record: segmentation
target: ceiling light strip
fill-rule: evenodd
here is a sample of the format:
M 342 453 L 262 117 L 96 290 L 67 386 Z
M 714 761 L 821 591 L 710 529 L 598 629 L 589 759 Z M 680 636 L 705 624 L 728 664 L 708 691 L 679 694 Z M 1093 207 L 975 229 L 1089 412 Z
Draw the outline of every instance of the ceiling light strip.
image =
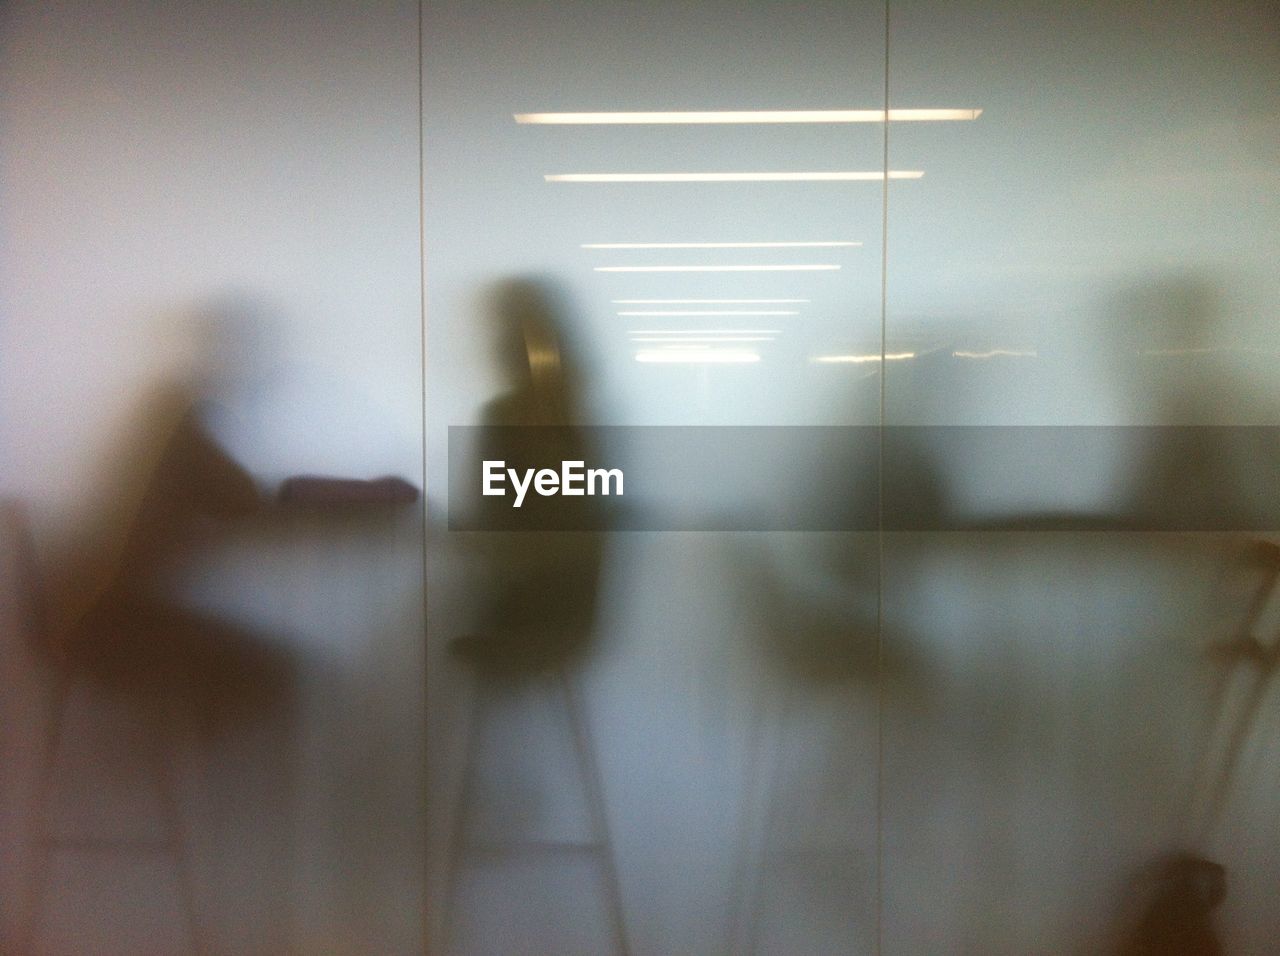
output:
M 615 304 L 777 304 L 810 303 L 810 299 L 726 299 L 693 298 L 689 299 L 614 299 L 610 301 Z
M 585 243 L 580 246 L 585 249 L 606 249 L 610 250 L 631 249 L 706 249 L 729 248 L 805 248 L 860 247 L 864 243 L 857 241 L 779 241 L 777 242 L 664 242 L 604 243 Z
M 683 349 L 669 350 L 647 349 L 636 352 L 635 358 L 637 362 L 659 364 L 740 364 L 756 363 L 760 361 L 760 355 L 755 351 L 731 349 Z
M 876 363 L 880 362 L 882 358 L 889 361 L 910 359 L 916 357 L 916 352 L 901 352 L 899 353 L 889 353 L 882 355 L 877 353 L 867 354 L 825 355 L 813 357 L 811 361 L 822 364 L 855 364 Z
M 886 111 L 882 109 L 828 110 L 732 110 L 710 111 L 554 112 L 513 114 L 516 123 L 523 125 L 646 125 L 809 123 L 879 123 L 885 121 Z M 914 109 L 891 109 L 887 111 L 889 121 L 973 121 L 983 113 L 982 109 L 962 108 L 918 108 Z
M 952 357 L 968 359 L 986 359 L 1002 357 L 1038 357 L 1038 352 L 1034 350 L 1016 350 L 999 348 L 982 351 L 958 350 L 951 353 Z
M 632 335 L 630 341 L 638 343 L 642 342 L 653 343 L 708 343 L 712 342 L 725 343 L 771 342 L 776 339 L 772 336 L 703 336 L 684 338 L 680 338 L 672 336 L 644 336 Z
M 629 335 L 653 335 L 674 336 L 681 335 L 694 336 L 711 334 L 766 335 L 776 335 L 781 334 L 781 330 L 758 329 L 684 329 L 680 330 L 630 330 Z
M 885 171 L 805 171 L 783 172 L 680 172 L 658 173 L 585 173 L 545 174 L 545 182 L 572 183 L 617 183 L 730 182 L 870 181 L 881 182 L 886 178 Z M 891 180 L 919 179 L 925 174 L 919 170 L 889 170 L 886 176 Z
M 698 316 L 794 316 L 800 314 L 796 311 L 780 310 L 681 310 L 651 311 L 638 310 L 634 311 L 618 311 L 617 316 L 677 316 L 681 317 Z
M 595 267 L 593 271 L 604 272 L 736 272 L 759 271 L 833 271 L 842 268 L 837 264 L 770 264 L 766 265 L 681 265 L 629 266 L 607 266 Z

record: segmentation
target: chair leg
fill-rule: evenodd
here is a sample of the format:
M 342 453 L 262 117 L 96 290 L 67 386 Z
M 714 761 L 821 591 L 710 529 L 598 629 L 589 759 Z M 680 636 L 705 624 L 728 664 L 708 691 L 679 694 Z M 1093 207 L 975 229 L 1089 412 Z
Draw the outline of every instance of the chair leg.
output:
M 482 720 L 486 709 L 488 690 L 486 681 L 478 676 L 473 683 L 471 717 L 466 729 L 467 737 L 463 757 L 462 775 L 454 808 L 448 848 L 448 880 L 441 919 L 444 930 L 446 952 L 452 952 L 455 941 L 456 915 L 463 862 L 476 781 L 476 769 Z
M 576 752 L 583 776 L 592 822 L 604 861 L 606 886 L 611 918 L 620 956 L 629 956 L 630 948 L 626 930 L 625 912 L 618 869 L 608 821 L 607 808 L 604 796 L 603 782 L 584 709 L 573 681 L 566 669 L 559 668 L 558 677 L 564 694 Z
M 763 872 L 768 860 L 778 807 L 777 781 L 783 727 L 790 704 L 790 690 L 783 689 L 783 697 L 775 707 L 767 706 L 762 693 L 754 730 L 748 744 L 751 749 L 747 755 L 743 807 L 741 814 L 739 846 L 732 894 L 729 951 L 738 956 L 751 956 L 757 951 Z
M 630 945 L 626 931 L 621 885 L 609 828 L 601 775 L 584 710 L 571 677 L 562 667 L 554 675 L 564 697 L 575 757 L 580 767 L 595 844 L 603 861 L 607 905 L 619 956 L 630 956 Z M 454 813 L 449 845 L 448 882 L 442 917 L 445 928 L 446 950 L 450 951 L 455 943 L 461 877 L 475 792 L 480 737 L 491 691 L 483 677 L 478 677 L 475 684 L 472 711 L 457 802 Z
M 26 897 L 19 925 L 18 954 L 34 953 L 49 889 L 53 856 L 60 847 L 52 820 L 58 753 L 63 741 L 73 677 L 68 671 L 60 671 L 56 678 L 49 709 L 49 719 L 31 827 L 32 847 L 27 864 Z M 158 735 L 153 756 L 155 781 L 163 818 L 166 850 L 173 861 L 183 919 L 194 956 L 203 956 L 207 953 L 197 915 L 195 887 L 185 829 L 182 824 L 170 760 L 173 754 L 173 742 L 163 712 L 157 721 Z
M 177 750 L 177 743 L 162 712 L 158 722 L 159 736 L 154 757 L 157 789 L 161 810 L 166 843 L 173 861 L 182 914 L 194 956 L 205 956 L 209 950 L 205 943 L 198 914 L 197 897 L 191 858 L 191 844 L 182 819 L 173 763 Z
M 31 821 L 28 857 L 26 861 L 25 897 L 17 934 L 19 953 L 33 953 L 43 911 L 44 896 L 48 888 L 53 850 L 52 804 L 57 755 L 62 739 L 71 681 L 69 674 L 60 669 L 55 677 L 48 709 L 48 720 Z

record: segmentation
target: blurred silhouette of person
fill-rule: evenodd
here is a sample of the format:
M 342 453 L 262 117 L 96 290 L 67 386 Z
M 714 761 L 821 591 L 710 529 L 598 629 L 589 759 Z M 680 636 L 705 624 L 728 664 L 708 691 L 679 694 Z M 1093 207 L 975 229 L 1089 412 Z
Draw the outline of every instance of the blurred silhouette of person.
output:
M 199 610 L 180 593 L 183 578 L 235 530 L 261 517 L 268 500 L 255 481 L 215 438 L 214 422 L 226 415 L 224 400 L 260 387 L 263 371 L 263 326 L 248 304 L 230 299 L 212 302 L 197 314 L 199 343 L 194 374 L 156 386 L 144 403 L 144 428 L 121 452 L 118 467 L 129 470 L 90 532 L 59 618 L 62 626 L 58 650 L 69 666 L 89 675 L 108 676 L 115 682 L 165 683 L 183 674 L 199 687 L 207 705 L 279 693 L 287 681 L 290 665 L 284 649 L 214 613 Z
M 417 489 L 397 478 L 363 481 L 299 476 L 284 483 L 277 501 L 224 446 L 217 429 L 236 405 L 257 402 L 273 371 L 268 325 L 255 303 L 231 296 L 208 302 L 194 314 L 197 344 L 192 368 L 152 389 L 143 400 L 140 422 L 130 439 L 113 448 L 113 470 L 96 514 L 82 528 L 68 559 L 31 573 L 42 605 L 32 610 L 31 644 L 54 665 L 42 804 L 54 805 L 55 773 L 72 686 L 88 685 L 90 701 L 127 704 L 128 772 L 161 798 L 166 831 L 163 851 L 172 855 L 194 950 L 213 951 L 197 912 L 197 893 L 177 773 L 200 777 L 198 822 L 231 858 L 254 861 L 212 895 L 221 901 L 240 898 L 251 915 L 280 903 L 279 889 L 287 885 L 296 748 L 295 725 L 300 654 L 280 636 L 241 624 L 240 608 L 210 610 L 189 589 L 208 575 L 209 560 L 231 541 L 295 511 L 279 506 L 318 505 L 306 514 L 373 516 L 367 505 L 404 504 L 418 499 Z M 52 884 L 47 851 L 32 864 L 30 913 L 37 914 Z M 35 839 L 56 850 L 62 838 L 48 821 L 34 821 Z M 270 917 L 258 929 L 269 936 L 283 932 L 284 921 Z M 275 937 L 262 951 L 279 951 L 285 944 Z M 31 938 L 38 921 L 30 914 L 24 933 Z M 215 867 L 201 874 L 205 881 L 222 878 Z M 92 785 L 75 784 L 75 792 L 92 793 Z
M 1116 351 L 1133 364 L 1129 370 L 1154 427 L 1143 431 L 1143 447 L 1136 459 L 1129 511 L 1144 525 L 1160 531 L 1222 531 L 1242 533 L 1258 526 L 1269 527 L 1275 456 L 1268 429 L 1243 427 L 1265 418 L 1274 405 L 1259 394 L 1252 394 L 1227 364 L 1231 353 L 1246 354 L 1223 318 L 1219 290 L 1198 276 L 1175 275 L 1130 291 L 1119 303 L 1126 314 L 1124 347 Z M 1177 852 L 1148 867 L 1146 904 L 1122 945 L 1119 956 L 1220 956 L 1224 951 L 1212 916 L 1228 892 L 1224 866 L 1191 852 Z M 1234 777 L 1236 754 L 1251 729 L 1248 709 L 1231 732 L 1220 760 L 1206 764 L 1211 776 L 1196 785 L 1205 788 L 1206 806 L 1190 815 L 1193 829 L 1218 822 L 1222 799 Z M 1239 664 L 1254 666 L 1259 645 L 1247 626 L 1242 640 L 1222 642 L 1207 648 L 1206 658 L 1231 669 Z M 1210 704 L 1212 721 L 1223 720 L 1225 701 L 1222 690 Z M 1258 546 L 1242 537 L 1242 550 L 1249 553 Z
M 130 674 L 142 678 L 155 669 L 179 667 L 200 677 L 201 686 L 214 697 L 278 687 L 290 666 L 283 646 L 218 614 L 198 609 L 180 591 L 185 578 L 229 536 L 270 519 L 276 502 L 216 438 L 216 423 L 229 417 L 228 404 L 256 399 L 271 378 L 271 330 L 258 305 L 235 296 L 207 302 L 195 315 L 197 346 L 193 373 L 158 385 L 144 402 L 144 422 L 139 435 L 121 451 L 119 465 L 128 471 L 87 537 L 90 543 L 72 575 L 76 583 L 57 616 L 63 623 L 61 652 L 69 663 L 122 678 Z M 372 482 L 299 476 L 283 483 L 278 500 L 283 504 L 403 503 L 417 499 L 417 490 L 397 477 Z
M 507 497 L 484 496 L 479 500 L 481 527 L 488 529 L 479 542 L 488 579 L 487 598 L 477 633 L 454 640 L 452 651 L 489 672 L 524 672 L 555 669 L 587 649 L 594 623 L 603 551 L 602 514 L 595 496 L 531 495 L 515 510 Z M 577 365 L 565 342 L 563 327 L 547 286 L 535 280 L 515 279 L 501 284 L 493 293 L 496 357 L 508 389 L 485 407 L 479 458 L 520 470 L 559 467 L 562 461 L 592 462 L 592 449 L 582 429 Z
M 206 756 L 220 751 L 213 738 L 228 739 L 252 721 L 263 770 L 235 777 L 237 813 L 249 809 L 264 856 L 280 861 L 292 777 L 287 752 L 295 672 L 293 656 L 280 644 L 199 606 L 183 587 L 200 576 L 201 564 L 238 527 L 257 518 L 265 500 L 252 477 L 217 441 L 213 421 L 222 413 L 219 399 L 256 382 L 256 322 L 240 302 L 215 301 L 197 315 L 200 339 L 194 372 L 158 386 L 144 397 L 140 426 L 129 440 L 112 449 L 113 470 L 96 513 L 80 530 L 69 558 L 29 572 L 35 608 L 28 637 L 33 651 L 50 665 L 46 733 L 36 808 L 31 816 L 25 892 L 17 952 L 31 951 L 60 884 L 51 866 L 54 856 L 81 836 L 100 841 L 95 803 L 137 816 L 154 809 L 161 839 L 110 838 L 105 844 L 126 857 L 142 844 L 165 859 L 192 949 L 207 952 L 184 804 L 192 792 L 179 785 L 179 775 L 209 781 Z M 157 803 L 127 797 L 107 786 L 98 794 L 102 745 L 115 763 L 105 776 L 131 779 L 129 791 L 150 792 Z M 267 891 L 281 878 L 271 865 L 258 866 L 240 882 Z M 51 811 L 76 794 L 94 794 L 95 799 L 75 808 L 67 825 Z M 59 754 L 76 754 L 87 739 L 95 749 L 92 760 L 78 764 Z M 202 752 L 194 768 L 189 762 L 194 741 Z M 202 815 L 202 826 L 219 826 L 216 815 Z M 112 739 L 96 735 L 102 719 Z M 99 926 L 109 933 L 110 915 Z
M 881 527 L 888 532 L 942 530 L 950 519 L 950 498 L 943 462 L 946 449 L 933 446 L 929 429 L 885 425 L 841 428 L 833 433 L 833 440 L 805 465 L 809 483 L 805 490 L 805 510 L 799 517 L 805 527 L 828 532 L 811 537 L 804 551 L 793 553 L 788 563 L 769 562 L 768 555 L 740 556 L 751 602 L 756 604 L 767 627 L 767 658 L 802 683 L 876 679 L 882 551 L 876 534 Z M 933 351 L 918 360 L 925 369 L 911 371 L 928 381 L 938 379 L 941 353 Z M 911 642 L 898 641 L 900 649 Z M 922 663 L 911 661 L 911 670 Z
M 1149 875 L 1151 883 L 1147 903 L 1131 932 L 1121 945 L 1117 956 L 1222 956 L 1224 950 L 1213 922 L 1213 912 L 1226 896 L 1226 872 L 1221 865 L 1193 855 L 1179 854 L 1160 862 Z
M 1125 373 L 1135 387 L 1135 402 L 1149 402 L 1148 418 L 1155 427 L 1145 432 L 1145 448 L 1136 463 L 1132 510 L 1143 522 L 1161 530 L 1211 530 L 1238 531 L 1269 526 L 1275 512 L 1269 492 L 1276 462 L 1271 429 L 1242 427 L 1274 419 L 1274 400 L 1251 390 L 1231 366 L 1232 356 L 1247 362 L 1251 357 L 1223 318 L 1220 292 L 1203 278 L 1177 275 L 1129 292 L 1119 303 L 1127 318 L 1123 352 L 1131 366 Z
M 447 911 L 452 914 L 467 858 L 477 788 L 481 733 L 490 700 L 548 682 L 560 689 L 594 836 L 575 847 L 598 855 L 617 953 L 629 953 L 620 884 L 608 829 L 603 784 L 585 708 L 571 670 L 586 654 L 593 639 L 602 562 L 604 515 L 594 496 L 530 495 L 515 510 L 508 496 L 481 496 L 478 511 L 480 533 L 474 540 L 487 577 L 477 630 L 453 640 L 448 649 L 476 669 L 474 705 L 453 826 Z M 582 427 L 576 363 L 565 342 L 564 330 L 548 288 L 540 282 L 519 278 L 499 285 L 493 296 L 497 358 L 507 382 L 507 391 L 486 405 L 478 450 L 481 461 L 502 461 L 507 469 L 554 468 L 567 460 L 592 464 L 593 449 Z

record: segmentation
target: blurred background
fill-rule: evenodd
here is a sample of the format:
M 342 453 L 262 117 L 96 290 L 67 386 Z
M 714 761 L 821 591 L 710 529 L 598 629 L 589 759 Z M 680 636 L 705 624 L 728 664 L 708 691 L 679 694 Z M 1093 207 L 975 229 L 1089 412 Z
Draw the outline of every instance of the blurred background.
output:
M 1279 415 L 1280 19 L 1270 3 L 820 2 L 422 3 L 20 3 L 0 7 L 0 594 L 0 951 L 17 954 L 212 953 L 1260 953 L 1278 936 L 1277 553 L 1269 512 Z M 451 427 L 526 426 L 482 432 L 484 458 L 671 458 L 670 480 L 611 504 L 552 511 L 550 523 L 592 531 L 450 531 L 487 508 L 450 485 Z M 745 476 L 682 472 L 674 449 L 747 427 L 843 427 L 879 467 L 849 475 L 850 448 L 798 455 L 786 437 Z M 763 518 L 783 499 L 832 513 L 803 531 Z M 1187 494 L 1221 521 L 1181 520 Z M 974 452 L 1007 443 L 1014 470 Z M 1027 430 L 1060 436 L 1019 455 Z M 844 518 L 904 511 L 919 523 Z

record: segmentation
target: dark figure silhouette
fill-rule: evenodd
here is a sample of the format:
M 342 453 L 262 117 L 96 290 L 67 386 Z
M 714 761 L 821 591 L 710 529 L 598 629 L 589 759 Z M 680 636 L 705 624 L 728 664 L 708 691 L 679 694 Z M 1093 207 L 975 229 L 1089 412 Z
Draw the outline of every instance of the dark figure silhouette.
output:
M 418 489 L 395 477 L 368 481 L 299 477 L 284 482 L 277 502 L 261 490 L 248 472 L 215 439 L 211 424 L 225 413 L 221 399 L 259 387 L 266 359 L 263 353 L 264 332 L 239 303 L 219 303 L 199 316 L 204 344 L 203 364 L 190 380 L 166 383 L 153 392 L 143 407 L 145 422 L 139 438 L 119 451 L 118 460 L 130 472 L 118 485 L 99 519 L 102 528 L 88 533 L 92 551 L 69 576 L 80 580 L 55 616 L 62 626 L 58 650 L 70 666 L 122 682 L 175 678 L 181 671 L 195 678 L 202 696 L 223 709 L 281 693 L 293 665 L 283 643 L 241 627 L 223 616 L 195 608 L 181 587 L 184 580 L 200 574 L 200 564 L 233 534 L 263 527 L 283 514 L 279 505 L 323 510 L 326 515 L 353 513 L 372 518 L 371 505 L 402 505 L 417 500 Z
M 1221 865 L 1193 855 L 1178 855 L 1164 862 L 1155 871 L 1152 895 L 1134 930 L 1121 948 L 1119 956 L 1221 956 L 1224 950 L 1214 927 L 1212 913 L 1226 896 L 1225 870 Z
M 147 438 L 159 452 L 134 449 L 137 460 L 154 462 L 149 471 L 142 467 L 141 493 L 107 568 L 92 571 L 101 583 L 83 609 L 60 612 L 64 627 L 53 649 L 72 672 L 139 692 L 156 692 L 183 699 L 196 710 L 197 725 L 208 731 L 233 712 L 277 705 L 292 681 L 293 663 L 284 648 L 213 613 L 196 609 L 179 593 L 178 582 L 194 561 L 209 553 L 236 525 L 257 519 L 265 504 L 252 478 L 212 437 L 207 422 L 213 406 L 188 387 L 163 386 L 146 408 L 153 421 L 167 423 Z
M 481 497 L 482 527 L 503 530 L 482 532 L 479 545 L 490 581 L 478 633 L 455 640 L 453 650 L 485 671 L 524 672 L 553 669 L 586 649 L 594 622 L 603 543 L 595 497 L 528 496 L 518 511 L 506 497 Z M 580 427 L 575 371 L 546 291 L 537 283 L 516 279 L 498 288 L 495 305 L 498 358 L 510 388 L 486 407 L 479 459 L 504 461 L 509 468 L 558 468 L 562 461 L 591 461 L 591 450 Z
M 617 953 L 629 953 L 620 885 L 605 806 L 603 783 L 586 709 L 572 673 L 573 664 L 585 654 L 593 638 L 603 549 L 602 517 L 592 496 L 529 496 L 518 511 L 507 497 L 480 496 L 481 529 L 475 540 L 489 577 L 477 632 L 453 640 L 449 650 L 475 667 L 478 677 L 453 831 L 447 911 L 452 913 L 459 896 L 460 876 L 476 843 L 471 833 L 482 731 L 490 704 L 519 685 L 559 688 L 594 835 L 574 845 L 576 852 L 591 852 L 600 862 Z M 498 357 L 509 384 L 508 391 L 486 406 L 478 459 L 503 461 L 508 469 L 556 468 L 564 461 L 592 462 L 592 450 L 579 424 L 578 398 L 572 363 L 546 290 L 538 283 L 520 279 L 500 285 L 495 298 Z
M 235 813 L 269 823 L 272 865 L 285 865 L 293 790 L 292 739 L 299 656 L 286 642 L 235 622 L 235 614 L 204 610 L 187 586 L 205 576 L 207 560 L 232 539 L 283 518 L 290 528 L 301 504 L 311 513 L 375 516 L 386 511 L 368 507 L 416 501 L 418 490 L 393 477 L 370 482 L 298 477 L 284 484 L 278 508 L 215 437 L 213 425 L 223 413 L 220 399 L 257 386 L 263 359 L 261 332 L 236 303 L 218 303 L 199 316 L 205 345 L 197 375 L 159 387 L 142 406 L 142 427 L 131 440 L 112 450 L 114 476 L 93 520 L 85 524 L 71 557 L 41 572 L 28 545 L 29 633 L 33 650 L 50 662 L 51 696 L 43 766 L 33 819 L 29 871 L 16 952 L 31 952 L 47 899 L 55 889 L 50 860 L 68 844 L 50 814 L 60 779 L 54 769 L 64 734 L 83 728 L 66 720 L 73 687 L 89 685 L 92 699 L 125 702 L 147 744 L 136 747 L 129 773 L 159 798 L 163 840 L 155 845 L 118 840 L 110 845 L 118 852 L 162 852 L 173 868 L 191 949 L 199 953 L 218 951 L 202 915 L 179 777 L 189 776 L 183 756 L 252 728 L 256 748 L 270 747 L 259 770 L 237 778 Z M 256 881 L 265 893 L 285 877 L 260 869 L 237 879 Z

